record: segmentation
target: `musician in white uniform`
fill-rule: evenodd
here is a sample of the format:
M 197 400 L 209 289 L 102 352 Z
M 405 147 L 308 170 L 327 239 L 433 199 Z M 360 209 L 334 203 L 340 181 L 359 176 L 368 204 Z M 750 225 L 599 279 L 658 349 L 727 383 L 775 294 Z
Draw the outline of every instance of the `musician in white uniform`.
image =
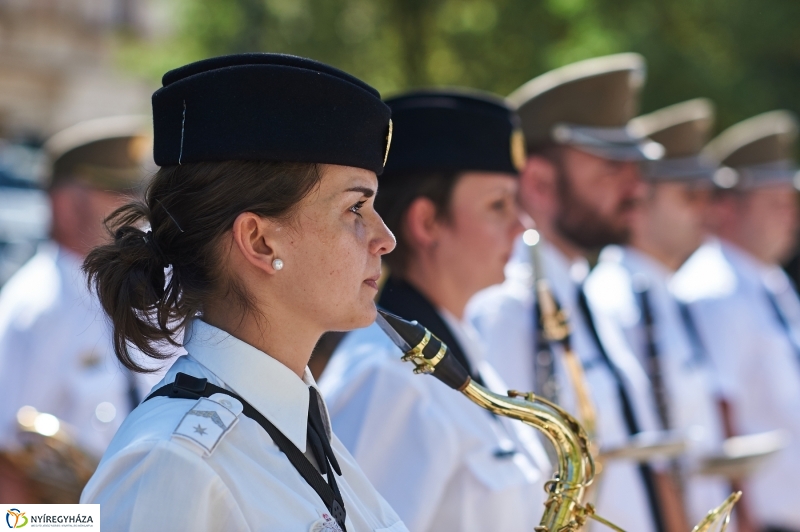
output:
M 55 416 L 71 426 L 65 430 L 80 448 L 99 458 L 125 417 L 158 379 L 136 378 L 116 361 L 113 351 L 110 330 L 98 301 L 89 290 L 80 268 L 85 256 L 91 248 L 107 239 L 102 219 L 143 188 L 152 144 L 152 135 L 146 116 L 121 116 L 82 122 L 57 134 L 44 146 L 50 158 L 50 178 L 48 191 L 52 206 L 51 240 L 41 244 L 36 255 L 13 276 L 0 292 L 0 384 L 3 400 L 0 404 L 0 446 L 13 454 L 21 449 L 18 433 L 18 414 L 24 406 L 30 419 L 33 410 Z M 19 475 L 8 471 L 0 475 L 2 500 L 33 503 L 38 496 L 28 491 L 24 479 L 12 489 L 9 480 Z
M 669 283 L 673 274 L 703 242 L 705 237 L 704 215 L 716 165 L 699 154 L 709 139 L 714 119 L 713 105 L 706 99 L 695 99 L 668 107 L 632 120 L 630 126 L 637 134 L 648 137 L 665 147 L 665 158 L 646 164 L 644 172 L 649 191 L 635 217 L 628 247 L 610 246 L 604 249 L 586 284 L 587 294 L 597 312 L 606 314 L 623 331 L 628 343 L 653 383 L 651 389 L 662 429 L 680 432 L 689 443 L 689 454 L 683 461 L 672 463 L 671 468 L 683 490 L 683 500 L 690 522 L 696 523 L 730 494 L 730 484 L 725 479 L 696 476 L 703 457 L 720 452 L 724 431 L 719 405 L 720 393 L 714 366 L 701 341 L 687 309 L 670 293 Z
M 528 147 L 528 158 L 520 180 L 520 203 L 536 223 L 538 233 L 526 233 L 527 244 L 534 244 L 540 234 L 544 239 L 541 265 L 559 304 L 567 313 L 572 331 L 572 348 L 581 359 L 598 415 L 597 439 L 604 450 L 625 446 L 632 434 L 658 429 L 649 380 L 619 331 L 603 315 L 594 315 L 581 286 L 589 271 L 588 259 L 606 245 L 627 240 L 632 217 L 644 191 L 637 163 L 661 156 L 662 146 L 631 134 L 625 127 L 634 114 L 645 75 L 644 58 L 635 54 L 619 54 L 579 62 L 548 72 L 526 83 L 508 98 L 519 111 Z M 542 345 L 531 266 L 531 249 L 521 240 L 508 268 L 508 281 L 477 296 L 470 304 L 470 315 L 489 347 L 489 358 L 512 388 L 532 390 L 558 402 L 581 419 L 558 346 Z M 616 460 L 605 464 L 598 488 L 597 512 L 627 530 L 660 531 L 683 528 L 683 523 L 666 524 L 677 513 L 664 505 L 664 497 L 676 498 L 668 476 L 648 465 Z
M 792 160 L 798 128 L 796 118 L 787 111 L 774 111 L 740 122 L 724 131 L 707 146 L 705 153 L 724 167 L 714 178 L 724 188 L 716 194 L 712 204 L 714 230 L 719 239 L 704 246 L 678 271 L 673 282 L 673 290 L 687 303 L 709 352 L 717 366 L 730 404 L 732 430 L 742 435 L 777 429 L 787 429 L 791 443 L 745 483 L 743 502 L 761 526 L 781 530 L 800 530 L 800 508 L 797 504 L 797 479 L 800 475 L 800 352 L 800 303 L 792 283 L 779 265 L 792 255 L 798 228 L 797 193 L 797 168 Z
M 381 256 L 394 248 L 394 239 L 373 207 L 378 175 L 383 170 L 391 135 L 390 111 L 373 88 L 344 72 L 311 60 L 279 54 L 244 54 L 207 59 L 168 72 L 153 97 L 156 173 L 143 203 L 131 203 L 109 220 L 115 242 L 93 250 L 84 265 L 114 326 L 115 351 L 122 362 L 137 370 L 129 345 L 158 360 L 167 342 L 182 343 L 189 354 L 178 358 L 160 385 L 124 422 L 83 494 L 82 503 L 100 503 L 103 527 L 112 530 L 217 530 L 406 531 L 405 525 L 372 486 L 331 430 L 326 407 L 306 366 L 314 346 L 324 331 L 366 326 L 373 321 Z
M 466 303 L 476 291 L 503 280 L 503 268 L 512 251 L 514 239 L 522 230 L 515 201 L 518 164 L 524 163 L 524 148 L 516 116 L 500 98 L 471 92 L 423 90 L 389 99 L 395 125 L 393 153 L 381 178 L 376 207 L 398 239 L 397 249 L 386 257 L 390 272 L 378 302 L 381 307 L 408 320 L 417 320 L 445 343 L 476 380 L 503 394 L 507 387 L 484 359 L 483 343 L 463 317 Z M 413 531 L 531 531 L 543 514 L 544 484 L 550 477 L 548 459 L 533 430 L 517 422 L 494 416 L 430 376 L 414 375 L 411 365 L 400 360 L 402 353 L 377 325 L 347 334 L 334 352 L 319 385 L 328 401 L 335 430 L 369 477 Z

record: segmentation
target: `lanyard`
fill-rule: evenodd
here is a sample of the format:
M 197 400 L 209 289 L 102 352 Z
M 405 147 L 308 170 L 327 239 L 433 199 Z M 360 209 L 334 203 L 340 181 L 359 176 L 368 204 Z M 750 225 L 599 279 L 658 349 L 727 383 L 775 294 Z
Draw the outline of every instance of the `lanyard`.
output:
M 341 529 L 346 532 L 345 523 L 346 513 L 343 500 L 335 479 L 336 474 L 341 475 L 341 471 L 329 443 L 319 411 L 316 390 L 310 386 L 310 398 L 308 428 L 308 437 L 319 466 L 323 473 L 327 472 L 327 482 L 303 453 L 279 430 L 259 412 L 241 397 L 230 391 L 207 382 L 205 378 L 198 378 L 182 373 L 178 373 L 175 382 L 165 385 L 149 395 L 145 401 L 161 396 L 171 398 L 194 399 L 207 398 L 217 393 L 221 393 L 231 396 L 243 404 L 243 414 L 257 422 L 268 434 L 300 474 L 319 496 Z

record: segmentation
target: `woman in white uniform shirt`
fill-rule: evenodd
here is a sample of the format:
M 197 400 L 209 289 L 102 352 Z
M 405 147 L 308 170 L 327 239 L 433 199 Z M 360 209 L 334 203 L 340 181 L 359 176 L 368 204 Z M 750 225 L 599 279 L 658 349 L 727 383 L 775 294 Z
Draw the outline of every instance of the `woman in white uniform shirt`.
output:
M 480 340 L 462 318 L 467 301 L 476 291 L 503 280 L 503 269 L 512 251 L 514 239 L 522 230 L 515 200 L 517 181 L 514 155 L 524 160 L 524 151 L 515 116 L 499 98 L 450 90 L 414 92 L 388 100 L 396 125 L 393 152 L 382 177 L 376 207 L 398 238 L 397 250 L 385 258 L 391 272 L 378 301 L 379 306 L 406 319 L 418 321 L 443 341 L 476 380 L 503 394 L 508 389 L 483 358 Z M 320 380 L 320 387 L 329 402 L 334 428 L 371 480 L 412 531 L 530 531 L 539 523 L 543 510 L 547 458 L 532 428 L 492 415 L 433 378 L 414 374 L 409 364 L 401 362 L 402 352 L 375 326 L 348 334 L 337 348 Z
M 188 355 L 179 358 L 160 385 L 125 421 L 83 494 L 82 503 L 100 503 L 102 526 L 111 530 L 294 530 L 403 531 L 407 528 L 375 490 L 331 430 L 326 409 L 305 366 L 322 332 L 367 326 L 375 319 L 375 297 L 382 255 L 394 248 L 394 239 L 371 205 L 390 142 L 390 111 L 374 89 L 347 74 L 311 60 L 274 54 L 249 54 L 209 59 L 168 72 L 153 99 L 156 161 L 160 168 L 147 192 L 146 203 L 124 206 L 107 221 L 116 241 L 92 251 L 84 266 L 113 324 L 116 354 L 132 370 L 140 369 L 128 353 L 131 345 L 157 360 L 167 342 L 178 343 L 180 329 Z

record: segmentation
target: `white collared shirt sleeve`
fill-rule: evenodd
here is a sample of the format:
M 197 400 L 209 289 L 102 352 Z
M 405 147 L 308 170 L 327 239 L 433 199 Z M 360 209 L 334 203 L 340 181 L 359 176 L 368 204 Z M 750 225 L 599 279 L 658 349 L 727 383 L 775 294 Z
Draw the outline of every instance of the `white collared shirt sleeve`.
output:
M 190 530 L 197 532 L 228 530 L 245 531 L 252 530 L 246 521 L 233 495 L 217 473 L 197 454 L 177 443 L 168 441 L 143 441 L 127 447 L 106 460 L 87 486 L 80 502 L 100 503 L 101 507 L 101 522 L 104 529 L 119 531 L 169 530 Z

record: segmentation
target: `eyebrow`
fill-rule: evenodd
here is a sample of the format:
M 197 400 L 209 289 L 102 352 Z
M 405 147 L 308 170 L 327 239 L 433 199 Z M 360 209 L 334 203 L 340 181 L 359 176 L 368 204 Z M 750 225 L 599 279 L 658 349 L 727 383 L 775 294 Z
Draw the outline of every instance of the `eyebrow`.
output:
M 346 190 L 345 192 L 359 192 L 363 194 L 367 198 L 371 197 L 375 194 L 375 190 L 371 188 L 367 187 L 357 186 L 358 187 L 353 187 Z

